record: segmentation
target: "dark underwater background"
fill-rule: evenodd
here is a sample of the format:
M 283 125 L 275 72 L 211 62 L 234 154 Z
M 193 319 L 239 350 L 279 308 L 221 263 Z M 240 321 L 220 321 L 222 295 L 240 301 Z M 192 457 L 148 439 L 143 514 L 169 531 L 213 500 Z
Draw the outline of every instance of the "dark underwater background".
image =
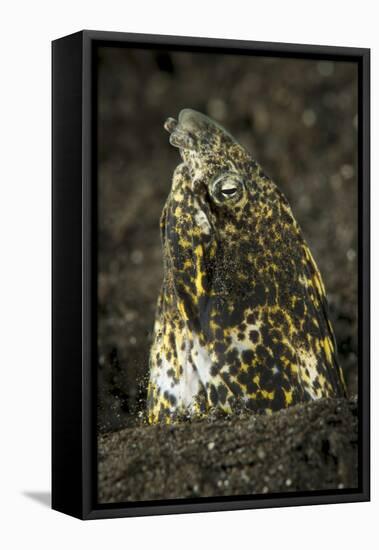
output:
M 173 170 L 180 161 L 178 151 L 169 145 L 163 122 L 169 116 L 176 117 L 182 108 L 190 107 L 207 114 L 219 122 L 246 147 L 288 198 L 324 279 L 341 362 L 351 396 L 357 394 L 357 153 L 358 149 L 357 118 L 358 71 L 355 64 L 346 62 L 227 55 L 106 47 L 98 50 L 98 422 L 99 432 L 104 433 L 133 425 L 138 411 L 143 411 L 148 371 L 148 359 L 156 302 L 162 278 L 162 259 L 158 224 L 161 211 L 170 188 Z

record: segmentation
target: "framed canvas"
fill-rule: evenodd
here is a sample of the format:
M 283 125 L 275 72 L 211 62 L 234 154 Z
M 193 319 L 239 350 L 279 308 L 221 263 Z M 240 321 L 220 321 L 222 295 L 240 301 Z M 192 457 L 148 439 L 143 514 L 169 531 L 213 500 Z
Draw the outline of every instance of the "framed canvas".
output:
M 369 500 L 369 107 L 369 53 L 367 49 L 85 31 L 53 41 L 53 267 L 52 508 L 83 519 L 364 501 Z

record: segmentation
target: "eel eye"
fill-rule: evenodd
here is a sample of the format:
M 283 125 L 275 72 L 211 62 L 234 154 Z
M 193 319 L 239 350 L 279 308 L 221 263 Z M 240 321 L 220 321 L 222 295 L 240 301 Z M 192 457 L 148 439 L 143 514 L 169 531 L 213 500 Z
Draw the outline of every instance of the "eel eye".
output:
M 227 182 L 222 185 L 220 190 L 222 194 L 226 196 L 226 197 L 231 196 L 232 196 L 237 192 L 237 188 L 234 184 L 230 182 Z
M 211 195 L 217 203 L 221 203 L 232 202 L 238 201 L 242 197 L 244 189 L 243 180 L 238 174 L 234 173 L 226 173 L 216 178 L 213 183 L 210 190 Z

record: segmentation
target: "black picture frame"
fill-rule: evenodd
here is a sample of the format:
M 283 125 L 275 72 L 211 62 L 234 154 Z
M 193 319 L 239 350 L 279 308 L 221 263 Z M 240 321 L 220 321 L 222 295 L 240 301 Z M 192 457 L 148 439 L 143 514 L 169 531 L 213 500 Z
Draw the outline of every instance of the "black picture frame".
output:
M 53 188 L 52 205 L 53 221 L 52 280 L 52 505 L 54 509 L 82 519 L 88 519 L 289 506 L 366 501 L 370 498 L 370 225 L 370 49 L 322 46 L 150 35 L 94 31 L 82 31 L 52 42 L 52 126 Z M 358 220 L 359 238 L 359 396 L 359 486 L 358 490 L 318 491 L 306 494 L 299 493 L 130 503 L 106 504 L 99 505 L 96 501 L 96 423 L 95 419 L 96 353 L 96 251 L 97 203 L 96 180 L 96 142 L 94 128 L 96 124 L 96 73 L 93 53 L 96 46 L 112 44 L 185 50 L 231 52 L 238 54 L 271 55 L 282 57 L 355 61 L 358 65 L 359 77 L 359 216 Z

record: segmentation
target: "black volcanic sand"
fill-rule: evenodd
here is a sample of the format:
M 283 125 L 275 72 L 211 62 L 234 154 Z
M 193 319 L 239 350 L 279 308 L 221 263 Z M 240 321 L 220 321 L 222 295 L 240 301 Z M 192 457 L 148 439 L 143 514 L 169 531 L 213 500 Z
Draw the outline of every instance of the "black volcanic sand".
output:
M 239 418 L 200 423 L 187 423 L 174 428 L 140 426 L 137 413 L 143 411 L 155 306 L 162 278 L 162 258 L 159 231 L 159 218 L 169 190 L 173 171 L 179 160 L 178 151 L 169 145 L 163 122 L 169 116 L 177 116 L 181 108 L 189 107 L 202 111 L 219 121 L 249 150 L 287 196 L 321 271 L 327 291 L 332 321 L 335 329 L 340 359 L 351 396 L 357 393 L 357 72 L 355 64 L 304 60 L 205 55 L 108 48 L 102 48 L 99 53 L 98 136 L 99 257 L 98 300 L 98 427 L 101 434 L 101 492 L 104 498 L 171 498 L 193 494 L 197 485 L 200 494 L 281 490 L 287 478 L 292 480 L 289 488 L 335 486 L 353 479 L 353 471 L 338 474 L 336 464 L 320 449 L 321 441 L 337 439 L 350 457 L 347 433 L 354 440 L 352 406 L 342 405 L 340 425 L 328 424 L 332 405 L 317 404 L 267 418 Z M 224 480 L 217 466 L 230 455 L 236 465 L 240 455 L 244 457 L 246 475 L 238 478 L 238 466 L 225 471 L 230 487 L 218 486 Z M 277 441 L 299 441 L 304 435 L 308 454 L 293 450 L 287 455 Z M 270 474 L 272 445 L 280 454 L 283 467 L 286 474 Z M 341 464 L 354 464 L 353 460 L 338 455 Z M 165 478 L 175 479 L 163 495 Z M 265 460 L 256 459 L 258 446 L 262 448 Z M 326 426 L 318 431 L 317 413 Z M 190 457 L 200 456 L 198 470 Z M 305 460 L 317 462 L 314 473 Z M 211 452 L 206 446 L 213 441 L 218 443 Z M 125 471 L 134 479 L 123 479 Z
M 186 422 L 172 426 L 163 425 L 143 426 L 125 429 L 99 437 L 99 479 L 98 496 L 100 502 L 115 502 L 177 498 L 254 494 L 353 488 L 357 487 L 357 428 L 358 422 L 356 401 L 338 400 L 322 400 L 284 410 L 269 416 L 248 414 L 227 419 L 214 419 L 206 421 Z

